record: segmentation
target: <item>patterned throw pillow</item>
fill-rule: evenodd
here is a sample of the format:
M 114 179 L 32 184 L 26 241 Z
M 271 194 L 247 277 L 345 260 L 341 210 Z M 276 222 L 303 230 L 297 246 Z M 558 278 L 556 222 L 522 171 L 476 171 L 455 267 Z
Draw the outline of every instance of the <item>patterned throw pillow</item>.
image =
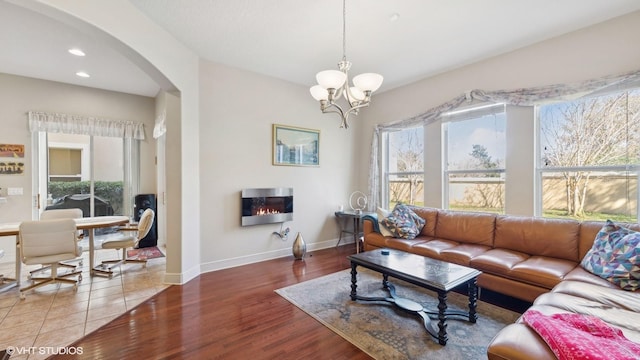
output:
M 425 224 L 425 220 L 420 217 L 416 214 L 408 207 L 402 204 L 397 204 L 391 214 L 382 220 L 381 224 L 388 228 L 394 237 L 406 239 L 414 239 L 421 231 Z
M 393 237 L 394 235 L 383 223 L 382 221 L 386 218 L 388 217 L 391 212 L 385 209 L 378 207 L 377 209 L 377 213 L 379 228 L 381 234 L 386 237 L 387 236 Z
M 581 265 L 584 269 L 609 281 L 617 285 L 624 290 L 636 291 L 640 286 L 640 233 L 634 231 L 615 224 L 611 221 L 607 220 L 606 224 L 598 233 L 592 247 L 582 260 Z

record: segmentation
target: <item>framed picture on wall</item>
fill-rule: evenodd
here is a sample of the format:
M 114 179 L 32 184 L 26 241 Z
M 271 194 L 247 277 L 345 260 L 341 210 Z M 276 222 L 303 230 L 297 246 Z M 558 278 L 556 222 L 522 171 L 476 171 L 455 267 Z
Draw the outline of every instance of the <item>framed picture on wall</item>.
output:
M 318 130 L 275 124 L 273 126 L 273 146 L 272 153 L 273 165 L 292 166 L 319 166 L 319 144 L 320 131 Z
M 20 144 L 0 144 L 0 175 L 20 175 L 24 174 L 24 168 L 25 164 L 23 159 L 25 156 L 24 149 L 24 145 Z

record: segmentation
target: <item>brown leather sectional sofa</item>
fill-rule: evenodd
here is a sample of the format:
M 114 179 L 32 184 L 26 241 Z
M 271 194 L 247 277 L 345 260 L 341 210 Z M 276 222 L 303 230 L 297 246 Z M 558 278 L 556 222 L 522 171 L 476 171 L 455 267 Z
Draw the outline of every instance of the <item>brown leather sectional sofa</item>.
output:
M 584 270 L 579 263 L 592 246 L 594 238 L 605 222 L 581 222 L 570 220 L 512 216 L 481 213 L 447 211 L 440 209 L 420 207 L 412 207 L 413 211 L 427 221 L 419 236 L 411 240 L 386 237 L 381 234 L 375 217 L 366 216 L 363 220 L 364 249 L 393 248 L 475 268 L 483 272 L 478 279 L 478 286 L 531 302 L 534 308 L 545 314 L 568 312 L 596 315 L 612 325 L 620 328 L 630 340 L 640 342 L 640 292 L 623 291 L 613 284 Z M 501 331 L 494 339 L 488 349 L 488 359 L 555 359 L 554 355 L 541 338 L 531 329 L 519 320 Z M 640 224 L 624 224 L 630 228 L 640 231 Z

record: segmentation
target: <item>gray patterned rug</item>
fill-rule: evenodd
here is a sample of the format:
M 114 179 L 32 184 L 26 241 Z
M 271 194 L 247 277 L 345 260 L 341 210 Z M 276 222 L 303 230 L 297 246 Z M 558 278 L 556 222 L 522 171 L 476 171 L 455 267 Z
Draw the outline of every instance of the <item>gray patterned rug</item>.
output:
M 428 335 L 419 316 L 405 312 L 394 305 L 383 302 L 354 302 L 350 300 L 350 269 L 276 290 L 277 293 L 371 356 L 377 359 L 444 359 L 451 360 L 486 359 L 486 347 L 498 331 L 518 318 L 519 314 L 478 300 L 478 320 L 476 324 L 458 320 L 447 320 L 448 341 L 446 346 L 441 346 Z M 427 309 L 437 309 L 437 297 L 436 293 L 390 277 L 390 282 L 395 285 L 397 295 L 419 302 Z M 364 296 L 388 296 L 388 293 L 382 290 L 381 275 L 363 268 L 358 268 L 358 294 Z M 450 292 L 447 303 L 450 309 L 467 310 L 468 298 L 464 295 Z

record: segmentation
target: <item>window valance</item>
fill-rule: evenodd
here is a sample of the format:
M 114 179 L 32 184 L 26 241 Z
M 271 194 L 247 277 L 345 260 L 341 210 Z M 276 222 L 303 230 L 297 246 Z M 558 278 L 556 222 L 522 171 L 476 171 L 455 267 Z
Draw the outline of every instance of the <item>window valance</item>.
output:
M 471 90 L 448 101 L 413 117 L 383 124 L 376 125 L 372 140 L 368 189 L 369 195 L 368 211 L 374 211 L 379 204 L 379 195 L 380 187 L 378 150 L 379 135 L 381 131 L 392 131 L 427 125 L 436 121 L 445 113 L 458 108 L 465 103 L 470 104 L 474 102 L 491 103 L 501 103 L 514 106 L 532 106 L 550 102 L 568 101 L 620 84 L 640 81 L 640 69 L 625 74 L 615 75 L 569 84 L 557 84 L 545 86 L 507 90 L 488 91 L 477 89 Z
M 130 138 L 141 140 L 145 140 L 144 129 L 144 124 L 132 121 L 117 120 L 87 116 L 74 115 L 59 113 L 51 113 L 30 111 L 28 114 L 29 122 L 29 128 L 31 132 L 42 131 L 47 132 L 111 137 Z

